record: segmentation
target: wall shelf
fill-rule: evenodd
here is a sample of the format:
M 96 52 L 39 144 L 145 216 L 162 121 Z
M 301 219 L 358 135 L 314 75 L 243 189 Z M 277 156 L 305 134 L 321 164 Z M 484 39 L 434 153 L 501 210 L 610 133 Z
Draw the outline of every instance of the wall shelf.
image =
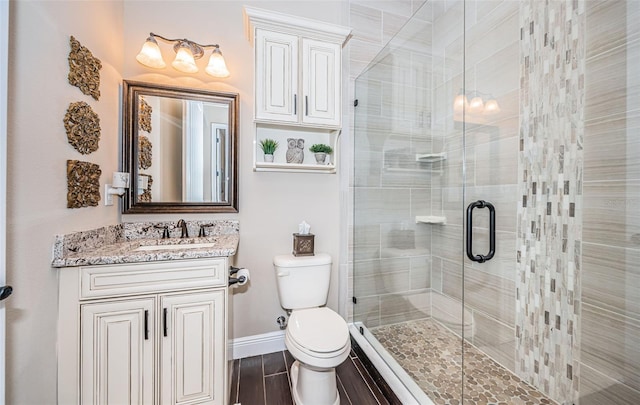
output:
M 324 165 L 317 164 L 313 165 L 309 164 L 274 163 L 270 162 L 256 162 L 254 169 L 256 171 L 281 171 L 296 172 L 319 173 L 336 173 L 336 168 L 334 164 Z
M 430 224 L 436 224 L 445 225 L 446 223 L 446 217 L 442 216 L 416 216 L 415 218 L 415 222 L 417 223 Z
M 339 137 L 341 130 L 326 130 L 322 131 L 315 129 L 304 128 L 282 125 L 257 124 L 256 129 L 256 138 L 254 142 L 254 171 L 275 172 L 279 171 L 333 174 L 337 169 Z M 288 139 L 304 139 L 304 159 L 302 163 L 287 163 L 286 155 L 289 148 Z M 333 153 L 327 156 L 327 164 L 317 164 L 314 155 L 309 149 L 313 144 L 327 144 L 333 148 Z M 260 147 L 260 141 L 267 138 L 276 140 L 279 145 L 274 155 L 274 162 L 263 162 L 264 155 Z
M 404 141 L 394 142 L 393 140 L 386 144 L 383 153 L 383 160 L 382 164 L 385 172 L 414 173 L 430 173 L 438 175 L 442 174 L 442 163 L 446 158 L 446 152 L 436 153 L 417 153 L 410 147 L 403 145 Z
M 409 173 L 427 173 L 442 174 L 442 170 L 429 169 L 411 168 L 398 168 L 390 167 L 383 169 L 387 172 Z
M 417 154 L 416 155 L 416 159 L 415 159 L 417 162 L 432 163 L 440 162 L 444 160 L 446 160 L 446 154 L 447 153 L 444 152 L 440 153 Z

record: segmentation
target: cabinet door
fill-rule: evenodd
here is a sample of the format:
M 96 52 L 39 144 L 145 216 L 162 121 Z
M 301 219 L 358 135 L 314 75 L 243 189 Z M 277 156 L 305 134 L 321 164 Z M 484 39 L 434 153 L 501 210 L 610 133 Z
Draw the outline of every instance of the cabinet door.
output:
M 304 38 L 302 38 L 302 75 L 304 98 L 303 102 L 302 123 L 319 124 L 339 127 L 341 119 L 341 48 L 339 44 L 325 42 Z
M 115 405 L 136 404 L 154 404 L 154 311 L 155 299 L 147 298 L 103 303 L 81 305 L 81 393 L 81 404 L 111 404 Z
M 260 120 L 288 122 L 298 122 L 297 107 L 298 36 L 291 35 L 257 29 L 255 45 L 256 51 L 256 71 L 255 86 L 256 119 Z
M 225 308 L 225 290 L 210 291 L 212 292 L 177 295 L 166 295 L 161 297 L 162 319 L 161 356 L 161 404 L 210 404 L 221 405 L 225 404 L 226 371 L 225 364 L 226 343 Z

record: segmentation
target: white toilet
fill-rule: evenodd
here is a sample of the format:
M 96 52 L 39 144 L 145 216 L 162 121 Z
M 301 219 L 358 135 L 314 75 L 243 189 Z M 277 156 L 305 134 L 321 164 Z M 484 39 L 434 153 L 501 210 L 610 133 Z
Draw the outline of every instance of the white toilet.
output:
M 332 310 L 321 306 L 326 304 L 329 289 L 331 269 L 331 257 L 327 254 L 320 253 L 313 256 L 278 255 L 273 258 L 281 307 L 291 311 L 285 335 L 285 343 L 288 350 L 296 360 L 291 369 L 292 394 L 296 405 L 338 405 L 340 401 L 337 386 L 335 367 L 348 358 L 351 346 L 348 328 L 345 320 Z

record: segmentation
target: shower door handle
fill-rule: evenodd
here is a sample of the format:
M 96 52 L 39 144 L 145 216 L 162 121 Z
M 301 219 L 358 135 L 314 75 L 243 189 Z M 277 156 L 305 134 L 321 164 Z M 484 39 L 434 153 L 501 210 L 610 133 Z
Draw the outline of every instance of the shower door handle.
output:
M 473 261 L 481 263 L 485 262 L 493 258 L 495 251 L 495 207 L 490 203 L 482 200 L 478 200 L 470 204 L 467 208 L 466 217 L 467 223 L 466 246 L 466 253 L 468 258 Z M 490 243 L 489 252 L 485 255 L 473 255 L 473 210 L 476 208 L 489 208 L 489 231 Z

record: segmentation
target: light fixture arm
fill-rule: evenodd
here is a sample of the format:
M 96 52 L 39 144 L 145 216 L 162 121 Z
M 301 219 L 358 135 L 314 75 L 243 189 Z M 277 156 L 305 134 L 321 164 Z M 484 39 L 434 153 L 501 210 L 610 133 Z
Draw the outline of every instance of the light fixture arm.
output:
M 209 44 L 203 45 L 187 39 L 185 38 L 179 39 L 175 39 L 167 38 L 157 34 L 150 32 L 150 37 L 154 38 L 158 38 L 166 42 L 170 43 L 174 43 L 173 47 L 175 52 L 184 44 L 185 44 L 190 48 L 193 55 L 194 59 L 200 59 L 204 54 L 204 48 L 214 48 L 219 49 L 219 44 Z
M 220 48 L 219 44 L 200 44 L 185 38 L 169 38 L 150 32 L 148 37 L 142 47 L 135 59 L 144 66 L 159 69 L 165 68 L 166 64 L 163 59 L 158 43 L 157 39 L 172 44 L 176 56 L 171 65 L 177 70 L 186 73 L 197 73 L 199 69 L 194 61 L 204 56 L 205 48 L 213 48 L 205 72 L 214 77 L 226 78 L 230 75 Z

